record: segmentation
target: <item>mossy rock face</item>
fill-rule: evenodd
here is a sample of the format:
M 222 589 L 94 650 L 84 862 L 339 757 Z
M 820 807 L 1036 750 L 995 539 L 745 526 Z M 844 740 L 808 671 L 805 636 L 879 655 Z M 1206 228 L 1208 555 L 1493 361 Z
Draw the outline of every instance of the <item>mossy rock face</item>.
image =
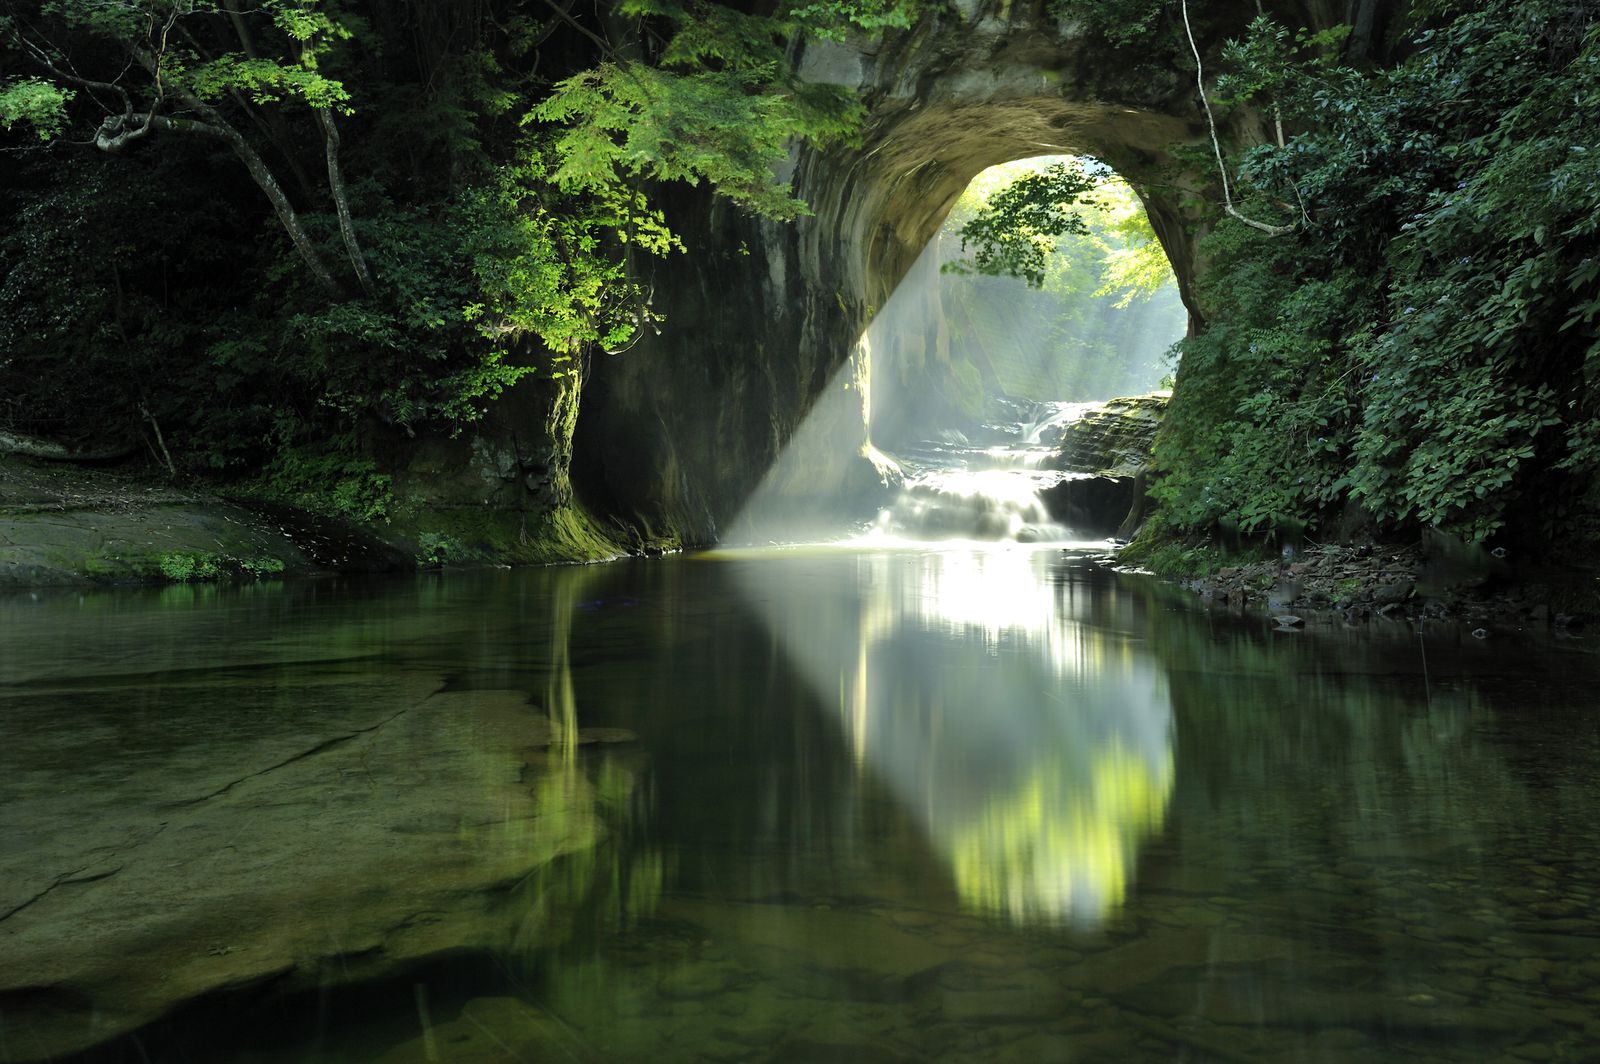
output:
M 607 528 L 575 502 L 544 513 L 473 507 L 415 507 L 396 515 L 390 529 L 398 540 L 409 546 L 419 565 L 426 567 L 456 564 L 549 564 L 613 560 L 633 551 L 649 549 L 646 544 L 632 541 L 625 544 L 619 533 Z
M 1054 519 L 1081 532 L 1098 535 L 1131 536 L 1145 516 L 1144 484 L 1154 440 L 1167 406 L 1168 392 L 1148 395 L 1113 399 L 1065 426 L 1057 453 L 1049 465 L 1070 475 L 1041 494 Z
M 1059 450 L 1050 466 L 1065 471 L 1100 476 L 1135 477 L 1147 470 L 1155 437 L 1165 413 L 1171 393 L 1162 393 L 1113 399 L 1098 409 L 1086 412 L 1080 419 L 1065 426 Z
M 410 559 L 362 529 L 283 507 L 227 500 L 206 492 L 182 489 L 107 472 L 8 456 L 0 457 L 0 587 L 29 587 L 94 583 L 160 583 L 257 580 L 334 571 L 383 571 L 410 567 Z

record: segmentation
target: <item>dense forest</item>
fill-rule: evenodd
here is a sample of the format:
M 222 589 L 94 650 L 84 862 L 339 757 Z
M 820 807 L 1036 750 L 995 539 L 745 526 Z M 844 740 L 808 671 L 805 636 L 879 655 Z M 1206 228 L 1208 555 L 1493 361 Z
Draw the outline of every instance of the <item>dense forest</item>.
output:
M 96 446 L 141 441 L 171 473 L 258 479 L 266 489 L 363 519 L 384 516 L 386 479 L 367 455 L 371 435 L 457 432 L 521 377 L 573 378 L 591 353 L 624 351 L 654 320 L 637 260 L 685 251 L 647 191 L 647 180 L 705 182 L 750 210 L 785 219 L 804 208 L 769 176 L 789 137 L 817 143 L 849 135 L 862 108 L 837 87 L 800 85 L 784 64 L 784 42 L 802 31 L 824 34 L 908 23 L 904 11 L 822 3 L 781 16 L 747 15 L 720 6 L 629 3 L 610 9 L 549 2 L 324 3 L 280 0 L 251 5 L 184 0 L 6 2 L 0 22 L 3 247 L 7 268 L 0 301 L 0 426 Z
M 1263 226 L 1221 221 L 1205 247 L 1214 264 L 1200 286 L 1204 328 L 1185 342 L 1173 418 L 1158 449 L 1167 475 L 1157 488 L 1168 524 L 1189 530 L 1227 519 L 1247 530 L 1330 518 L 1353 503 L 1382 530 L 1436 527 L 1474 541 L 1503 534 L 1540 540 L 1594 532 L 1600 436 L 1600 136 L 1591 118 L 1600 102 L 1600 8 L 1591 3 L 1419 3 L 1401 30 L 1392 66 L 1348 65 L 1335 46 L 1260 19 L 1225 52 L 1232 72 L 1217 83 L 1220 95 L 1269 111 L 1292 134 L 1240 152 L 1233 193 Z
M 850 88 L 797 76 L 795 41 L 892 39 L 950 14 L 931 0 L 808 3 L 759 9 L 653 0 L 584 5 L 565 0 L 440 1 L 6 0 L 0 20 L 0 256 L 0 429 L 141 455 L 170 476 L 213 478 L 370 520 L 387 513 L 387 473 L 372 442 L 460 433 L 524 378 L 575 391 L 589 365 L 675 324 L 659 312 L 657 264 L 708 250 L 687 246 L 660 192 L 685 183 L 709 189 L 737 210 L 783 223 L 809 211 L 783 178 L 793 147 L 824 153 L 858 138 L 870 109 Z M 1600 135 L 1600 8 L 1590 0 L 1418 0 L 1373 29 L 1303 31 L 1288 10 L 1250 16 L 1241 4 L 1055 1 L 1044 16 L 1131 68 L 1158 67 L 1185 78 L 1201 138 L 1174 148 L 1169 182 L 1182 187 L 1200 245 L 1172 412 L 1158 446 L 1157 534 L 1352 527 L 1397 533 L 1433 526 L 1472 540 L 1592 534 L 1600 456 Z M 1059 221 L 1094 183 L 1075 178 L 1024 188 L 974 241 L 998 250 L 976 268 L 1046 280 L 1037 263 L 1005 251 L 1062 237 Z

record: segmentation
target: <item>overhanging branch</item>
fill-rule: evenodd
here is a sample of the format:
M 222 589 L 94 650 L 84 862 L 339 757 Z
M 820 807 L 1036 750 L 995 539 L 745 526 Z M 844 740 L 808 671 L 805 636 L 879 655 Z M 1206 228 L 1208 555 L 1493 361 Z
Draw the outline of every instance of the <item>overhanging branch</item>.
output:
M 1197 87 L 1207 121 L 1214 153 L 1222 183 L 1225 213 L 1246 225 L 1273 236 L 1281 236 L 1295 231 L 1296 224 L 1275 225 L 1250 218 L 1235 208 L 1231 192 L 1231 184 L 1221 150 L 1219 137 L 1215 120 L 1204 85 L 1202 58 L 1193 33 L 1188 13 L 1187 0 L 1180 0 L 1181 13 L 1188 41 L 1195 59 Z

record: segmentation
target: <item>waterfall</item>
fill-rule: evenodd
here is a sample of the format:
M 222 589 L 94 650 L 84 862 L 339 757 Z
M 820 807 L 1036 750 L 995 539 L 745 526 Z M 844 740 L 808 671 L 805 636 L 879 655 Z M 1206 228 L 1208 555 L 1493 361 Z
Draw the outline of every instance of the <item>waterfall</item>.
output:
M 894 504 L 881 511 L 868 538 L 917 540 L 960 539 L 993 541 L 1052 542 L 1073 539 L 1071 531 L 1053 520 L 1043 495 L 1068 475 L 1041 467 L 1057 450 L 1063 427 L 1098 404 L 1087 403 L 999 401 L 991 405 L 991 419 L 971 435 L 950 429 L 895 456 L 908 476 Z

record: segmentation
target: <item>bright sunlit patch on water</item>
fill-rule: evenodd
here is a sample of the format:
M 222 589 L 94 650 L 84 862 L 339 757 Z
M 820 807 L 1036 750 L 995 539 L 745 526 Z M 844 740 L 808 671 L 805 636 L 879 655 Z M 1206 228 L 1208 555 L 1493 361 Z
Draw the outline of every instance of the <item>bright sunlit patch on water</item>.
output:
M 1128 893 L 1141 843 L 1162 827 L 1174 780 L 1170 699 L 1158 671 L 1131 636 L 1108 628 L 1062 575 L 1068 556 L 1058 549 L 992 542 L 965 549 L 919 542 L 912 549 L 874 550 L 862 539 L 852 544 L 724 555 L 791 661 L 822 700 L 837 704 L 837 724 L 860 770 L 887 785 L 946 862 L 964 907 L 1019 923 L 1096 925 L 1117 911 Z
M 881 512 L 876 524 L 877 530 L 910 538 L 962 537 L 983 540 L 1014 540 L 1020 542 L 1056 541 L 1068 538 L 1068 531 L 1053 521 L 1039 490 L 1052 478 L 1036 477 L 1021 469 L 954 470 L 929 472 L 906 484 L 894 504 Z

